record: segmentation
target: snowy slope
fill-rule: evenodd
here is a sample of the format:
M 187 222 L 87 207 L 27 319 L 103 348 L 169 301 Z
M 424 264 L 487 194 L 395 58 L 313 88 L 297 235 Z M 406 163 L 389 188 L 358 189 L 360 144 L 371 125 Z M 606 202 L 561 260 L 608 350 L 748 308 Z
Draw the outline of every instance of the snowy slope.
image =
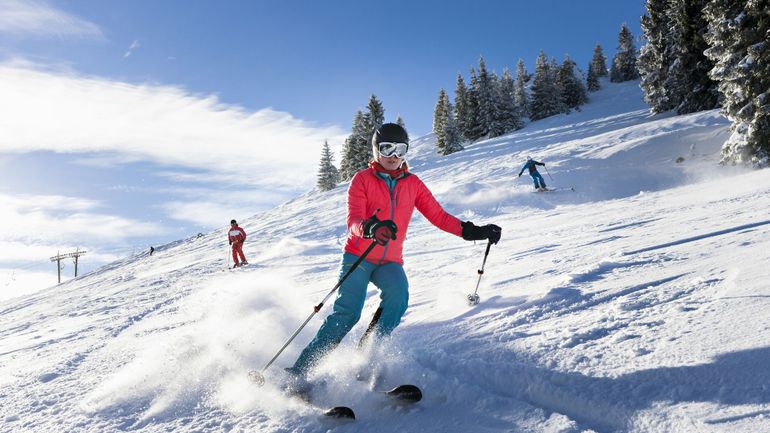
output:
M 166 432 L 498 432 L 770 432 L 770 336 L 768 251 L 770 172 L 718 167 L 718 148 L 727 135 L 727 122 L 715 111 L 682 116 L 648 115 L 636 83 L 605 86 L 582 111 L 533 123 L 511 135 L 477 143 L 450 157 L 435 157 L 430 136 L 415 140 L 409 163 L 450 212 L 478 223 L 493 222 L 503 227 L 503 240 L 492 248 L 479 289 L 481 304 L 470 308 L 464 299 L 475 287 L 485 245 L 469 243 L 435 229 L 416 213 L 405 248 L 406 269 L 410 279 L 410 307 L 391 341 L 363 354 L 353 347 L 377 305 L 377 290 L 371 289 L 361 322 L 314 376 L 327 384 L 315 396 L 332 404 L 353 406 L 359 419 L 350 424 L 327 424 L 307 407 L 283 396 L 272 384 L 257 389 L 246 379 L 247 370 L 264 366 L 334 284 L 344 237 L 345 185 L 326 193 L 312 192 L 246 221 L 248 268 L 227 272 L 227 246 L 224 230 L 160 247 L 153 256 L 132 256 L 76 280 L 0 306 L 0 432 Z M 426 398 L 413 408 L 382 406 L 382 398 L 354 379 L 355 371 L 375 359 L 389 386 L 409 381 L 422 386 Z M 528 176 L 516 177 L 527 154 L 547 163 L 549 185 L 576 189 L 534 194 Z M 268 372 L 269 381 L 293 361 L 330 309 L 326 306 Z

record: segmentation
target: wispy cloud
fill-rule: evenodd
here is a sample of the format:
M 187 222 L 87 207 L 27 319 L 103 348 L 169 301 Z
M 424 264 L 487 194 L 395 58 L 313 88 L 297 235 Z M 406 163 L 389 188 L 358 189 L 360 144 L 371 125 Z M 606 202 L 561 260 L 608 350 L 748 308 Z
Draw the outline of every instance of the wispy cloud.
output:
M 134 40 L 125 53 L 123 57 L 126 58 L 132 55 L 133 52 L 140 47 L 140 44 L 138 40 Z
M 112 242 L 118 242 L 134 237 L 157 235 L 163 233 L 163 227 L 153 223 L 148 223 L 99 212 L 99 202 L 80 198 L 54 195 L 17 195 L 0 193 L 0 219 L 3 223 L 3 228 L 0 232 L 0 260 L 24 259 L 23 254 L 10 251 L 18 244 L 33 248 L 39 246 L 58 248 L 81 243 L 95 237 L 97 233 L 107 234 Z
M 213 95 L 194 95 L 178 87 L 149 84 L 137 85 L 100 78 L 86 77 L 67 71 L 59 73 L 16 64 L 0 64 L 0 116 L 3 120 L 3 133 L 0 137 L 0 152 L 30 152 L 40 150 L 68 153 L 115 155 L 122 159 L 144 160 L 156 163 L 200 169 L 222 176 L 235 176 L 243 183 L 263 189 L 303 190 L 314 184 L 321 147 L 325 139 L 340 142 L 344 139 L 342 130 L 335 126 L 320 127 L 269 108 L 251 112 L 241 107 L 223 104 Z M 108 160 L 101 156 L 98 162 L 104 164 Z
M 225 225 L 232 218 L 241 219 L 251 216 L 259 211 L 290 198 L 283 195 L 266 191 L 259 192 L 238 190 L 234 191 L 225 191 L 193 189 L 186 191 L 178 191 L 175 195 L 180 200 L 174 200 L 162 205 L 163 211 L 171 218 L 182 221 L 189 221 L 204 227 L 217 227 Z
M 21 37 L 36 38 L 52 38 L 50 37 L 103 40 L 106 38 L 100 28 L 93 23 L 63 11 L 43 2 L 18 0 L 0 0 L 0 32 Z

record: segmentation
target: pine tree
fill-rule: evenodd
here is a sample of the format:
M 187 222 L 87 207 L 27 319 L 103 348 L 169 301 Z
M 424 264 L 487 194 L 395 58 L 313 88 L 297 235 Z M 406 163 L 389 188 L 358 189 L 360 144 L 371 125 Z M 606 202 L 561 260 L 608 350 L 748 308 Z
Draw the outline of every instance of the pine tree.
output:
M 406 130 L 406 126 L 401 116 L 399 115 L 397 115 L 397 118 L 395 123 L 397 124 Z
M 479 68 L 475 88 L 474 88 L 478 103 L 478 123 L 480 127 L 476 134 L 478 138 L 486 136 L 489 137 L 494 131 L 495 127 L 494 122 L 497 117 L 496 108 L 494 83 L 492 77 L 487 70 L 483 57 L 480 57 L 479 64 Z
M 670 0 L 669 24 L 673 30 L 668 38 L 671 44 L 673 59 L 670 66 L 666 82 L 667 91 L 671 100 L 678 103 L 676 107 L 678 115 L 714 108 L 718 106 L 718 93 L 716 84 L 708 75 L 708 71 L 713 68 L 713 62 L 702 53 L 708 48 L 704 35 L 707 31 L 707 23 L 702 12 L 708 0 Z
M 517 63 L 517 69 L 514 84 L 514 102 L 518 110 L 520 118 L 529 116 L 529 111 L 530 99 L 527 93 L 526 86 L 531 77 L 527 72 L 523 59 L 519 59 Z
M 381 126 L 384 122 L 384 109 L 381 103 L 375 95 L 371 95 L 367 105 L 367 113 L 358 110 L 355 116 L 352 127 L 351 135 L 347 138 L 343 147 L 343 153 L 340 170 L 340 175 L 343 180 L 349 180 L 357 172 L 366 168 L 373 157 L 371 142 L 371 138 L 375 130 Z
M 539 120 L 563 112 L 564 108 L 561 102 L 561 96 L 555 80 L 554 61 L 549 62 L 544 52 L 541 50 L 536 62 L 533 83 L 531 89 L 530 120 Z
M 325 141 L 322 150 L 317 180 L 317 186 L 320 191 L 328 191 L 335 188 L 339 178 L 339 172 L 333 163 L 333 156 L 327 141 Z
M 619 44 L 618 49 L 613 59 L 610 75 L 611 82 L 622 82 L 632 80 L 639 78 L 636 66 L 637 52 L 633 40 L 633 36 L 630 30 L 624 22 L 621 27 L 618 37 Z
M 460 137 L 454 121 L 453 108 L 444 89 L 441 89 L 437 103 L 434 111 L 433 130 L 436 137 L 436 145 L 438 153 L 445 155 L 450 154 L 463 149 L 459 144 Z
M 366 168 L 368 163 L 373 157 L 370 141 L 371 140 L 370 127 L 371 123 L 368 113 L 361 113 L 363 114 L 355 119 L 352 131 L 352 139 L 355 144 L 354 146 L 355 152 L 353 159 L 353 174 L 360 170 Z
M 439 93 L 438 99 L 434 109 L 433 122 L 433 132 L 436 138 L 436 146 L 439 154 L 445 154 L 446 146 L 446 138 L 445 134 L 446 122 L 448 115 L 447 111 L 449 106 L 449 99 L 444 89 L 442 88 Z
M 641 48 L 637 65 L 641 80 L 640 85 L 644 93 L 645 102 L 650 106 L 653 113 L 665 112 L 676 107 L 678 101 L 672 99 L 666 85 L 668 78 L 669 68 L 673 57 L 670 39 L 669 0 L 647 0 L 645 5 L 647 12 L 641 19 L 641 26 L 647 43 Z
M 374 133 L 384 122 L 384 109 L 381 102 L 377 98 L 376 96 L 372 94 L 368 102 L 367 107 L 368 110 L 364 119 L 364 130 L 363 134 L 367 142 L 370 142 L 371 138 Z M 371 146 L 370 144 L 367 148 L 368 150 L 364 158 L 367 164 L 373 157 Z
M 447 155 L 464 149 L 461 144 L 462 140 L 462 136 L 457 128 L 454 116 L 453 114 L 454 108 L 450 103 L 447 110 L 447 116 L 445 130 L 446 149 Z
M 586 80 L 587 90 L 592 92 L 600 89 L 600 85 L 599 78 L 608 75 L 608 72 L 606 64 L 606 58 L 603 53 L 601 45 L 598 42 L 595 46 L 592 59 L 589 65 Z
M 497 112 L 499 117 L 497 121 L 501 129 L 500 135 L 519 129 L 523 127 L 523 123 L 521 119 L 520 112 L 515 102 L 515 85 L 514 80 L 509 69 L 505 68 L 502 76 L 499 82 L 497 99 L 498 103 Z
M 489 74 L 489 90 L 492 107 L 491 113 L 492 117 L 488 127 L 489 127 L 489 131 L 487 135 L 490 138 L 497 137 L 505 133 L 505 124 L 506 120 L 503 112 L 501 112 L 502 106 L 502 97 L 501 81 L 494 71 Z
M 481 122 L 481 118 L 479 106 L 478 90 L 479 86 L 478 79 L 474 68 L 470 68 L 470 84 L 468 88 L 466 101 L 467 103 L 466 107 L 467 111 L 465 137 L 469 141 L 477 140 L 486 134 L 486 132 Z
M 604 54 L 601 46 L 598 42 L 595 46 L 590 68 L 589 69 L 593 68 L 594 72 L 597 77 L 605 77 L 609 74 L 606 63 L 606 58 Z
M 561 100 L 567 112 L 571 109 L 579 109 L 580 106 L 586 103 L 588 99 L 585 87 L 582 83 L 583 80 L 576 68 L 575 62 L 568 57 L 570 56 L 565 56 L 563 63 L 558 69 L 557 73 L 556 82 L 560 89 L 561 96 Z
M 368 140 L 364 138 L 367 129 L 365 119 L 366 115 L 359 109 L 354 117 L 351 134 L 346 139 L 343 148 L 342 159 L 340 165 L 340 175 L 343 180 L 350 180 L 353 176 L 357 172 L 366 166 L 364 161 L 367 150 L 371 154 L 371 147 Z
M 468 133 L 469 116 L 468 97 L 468 90 L 463 79 L 462 75 L 458 73 L 456 82 L 455 93 L 454 116 L 456 120 L 456 128 L 462 137 L 467 137 Z
M 710 47 L 705 53 L 715 64 L 709 75 L 718 82 L 718 88 L 723 98 L 722 111 L 731 122 L 731 135 L 723 145 L 721 155 L 723 164 L 751 164 L 758 167 L 770 166 L 770 79 L 770 19 L 767 12 L 770 8 L 767 0 L 713 0 L 705 7 L 705 15 L 709 23 L 709 32 L 706 37 Z
M 596 91 L 600 89 L 599 77 L 594 71 L 593 64 L 589 63 L 587 76 L 586 79 L 586 85 L 588 92 L 592 92 Z

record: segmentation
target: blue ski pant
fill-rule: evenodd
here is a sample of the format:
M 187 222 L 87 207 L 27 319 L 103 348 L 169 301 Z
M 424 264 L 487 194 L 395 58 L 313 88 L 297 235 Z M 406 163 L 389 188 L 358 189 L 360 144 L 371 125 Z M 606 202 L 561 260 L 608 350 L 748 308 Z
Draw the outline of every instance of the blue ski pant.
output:
M 364 304 L 368 285 L 371 281 L 380 291 L 380 307 L 382 311 L 375 329 L 375 335 L 379 337 L 389 335 L 398 325 L 408 306 L 408 280 L 401 264 L 395 263 L 387 263 L 379 265 L 364 260 L 358 266 L 339 287 L 332 313 L 327 317 L 314 338 L 302 352 L 290 370 L 297 374 L 304 374 L 329 351 L 336 347 L 359 320 Z M 340 279 L 359 257 L 345 252 L 341 261 Z
M 546 188 L 546 186 L 545 182 L 543 178 L 539 172 L 536 171 L 531 173 L 530 174 L 533 179 L 535 188 Z

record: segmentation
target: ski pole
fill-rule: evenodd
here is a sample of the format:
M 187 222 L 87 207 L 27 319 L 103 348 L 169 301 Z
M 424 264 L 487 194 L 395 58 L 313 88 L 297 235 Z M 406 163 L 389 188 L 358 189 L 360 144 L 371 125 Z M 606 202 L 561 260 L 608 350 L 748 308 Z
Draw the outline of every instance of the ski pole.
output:
M 549 177 L 550 180 L 553 181 L 553 179 L 548 171 L 546 166 L 544 164 L 543 166 L 544 168 Z
M 264 373 L 307 324 L 311 320 L 314 315 L 320 311 L 324 304 L 331 296 L 342 284 L 348 277 L 361 263 L 377 244 L 374 240 L 365 251 L 323 299 L 319 304 L 313 307 L 313 311 L 309 316 L 287 341 L 270 361 L 259 372 L 255 370 L 249 371 L 249 378 L 259 386 L 262 386 L 265 382 Z
M 477 305 L 480 299 L 477 293 L 479 286 L 484 270 L 485 265 L 492 243 L 488 242 L 485 253 L 481 269 L 478 270 L 479 277 L 477 283 L 476 288 L 473 294 L 468 294 L 467 298 L 470 305 Z

